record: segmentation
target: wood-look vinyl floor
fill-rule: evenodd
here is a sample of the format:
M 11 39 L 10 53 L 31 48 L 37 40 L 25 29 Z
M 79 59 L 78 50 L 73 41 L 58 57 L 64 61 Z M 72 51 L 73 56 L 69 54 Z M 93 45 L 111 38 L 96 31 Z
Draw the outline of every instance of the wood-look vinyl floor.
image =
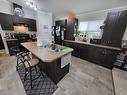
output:
M 72 60 L 70 68 L 70 72 L 58 83 L 58 87 L 59 87 L 54 93 L 53 95 L 114 95 L 113 85 L 112 78 L 112 74 L 111 70 L 105 68 L 89 62 L 72 56 Z M 7 73 L 6 74 L 6 78 L 2 79 L 0 79 L 1 83 L 0 81 L 0 95 L 10 95 L 9 91 L 11 91 L 11 95 L 15 95 L 20 92 L 20 95 L 25 95 L 24 91 L 22 90 L 25 90 L 21 87 L 24 87 L 19 85 L 21 85 L 21 81 L 16 71 L 14 71 L 14 68 L 8 68 L 9 70 L 7 71 L 13 71 L 10 76 L 10 74 L 11 73 Z M 1 57 L 0 57 L 1 59 L 4 58 L 5 61 L 6 57 Z M 12 63 L 7 65 L 10 67 L 11 64 L 14 64 Z M 12 82 L 16 80 L 18 82 L 14 83 L 16 82 Z M 13 61 L 16 62 L 16 60 Z M 8 83 L 11 82 L 11 84 Z M 12 86 L 12 87 L 9 86 L 13 85 Z M 1 94 L 2 91 L 3 94 Z M 11 58 L 10 60 L 12 60 Z M 8 60 L 9 62 L 9 59 Z M 15 94 L 12 94 L 13 93 Z
M 59 85 L 58 83 L 59 88 L 57 90 L 53 95 L 114 95 L 113 85 L 112 78 L 112 74 L 111 70 L 108 69 L 91 63 L 87 61 L 74 57 L 72 57 L 72 62 L 71 64 L 70 73 L 64 77 L 64 79 L 60 81 Z

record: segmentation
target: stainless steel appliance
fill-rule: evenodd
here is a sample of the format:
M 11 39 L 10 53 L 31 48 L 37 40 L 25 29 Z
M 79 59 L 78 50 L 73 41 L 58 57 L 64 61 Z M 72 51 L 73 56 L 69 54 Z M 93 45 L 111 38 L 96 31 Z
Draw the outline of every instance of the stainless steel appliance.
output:
M 65 34 L 66 28 L 63 26 L 53 26 L 53 33 L 52 34 L 54 37 L 55 44 L 57 44 L 62 45 L 63 43 L 64 38 L 65 40 Z

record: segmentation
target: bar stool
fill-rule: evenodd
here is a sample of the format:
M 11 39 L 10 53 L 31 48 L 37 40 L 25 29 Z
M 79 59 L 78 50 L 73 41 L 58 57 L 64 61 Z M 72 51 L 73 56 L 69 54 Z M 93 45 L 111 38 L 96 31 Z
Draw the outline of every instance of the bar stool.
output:
M 37 79 L 42 75 L 44 78 L 44 75 L 41 71 L 39 67 L 39 71 L 40 75 L 39 73 L 38 77 L 32 78 L 32 71 L 35 70 L 36 72 L 37 73 L 38 73 L 37 69 L 39 62 L 39 60 L 35 58 L 33 59 L 30 58 L 29 53 L 30 52 L 24 52 L 26 51 L 22 52 L 21 52 L 16 55 L 17 57 L 17 66 L 16 67 L 18 71 L 18 66 L 19 68 L 22 63 L 23 65 L 23 66 L 25 69 L 24 82 L 26 79 L 26 77 L 29 73 L 30 75 L 29 74 L 30 78 L 31 90 L 33 88 L 32 81 L 36 80 Z M 33 68 L 35 69 L 32 69 Z

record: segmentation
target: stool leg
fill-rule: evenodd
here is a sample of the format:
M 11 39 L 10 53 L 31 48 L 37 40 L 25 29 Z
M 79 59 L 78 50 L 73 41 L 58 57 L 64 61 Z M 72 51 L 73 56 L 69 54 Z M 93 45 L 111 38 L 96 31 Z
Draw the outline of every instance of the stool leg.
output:
M 31 90 L 32 88 L 32 73 L 31 75 L 32 71 L 31 73 L 31 66 L 30 69 L 30 78 Z
M 37 74 L 38 72 L 37 71 L 37 67 L 35 65 L 35 70 Z
M 27 71 L 25 67 L 25 71 L 24 82 L 26 79 L 27 74 L 26 73 Z
M 40 68 L 41 67 L 38 67 L 42 76 L 45 78 L 44 74 Z
M 18 57 L 17 60 L 16 71 L 18 71 L 18 66 L 19 68 L 18 61 Z

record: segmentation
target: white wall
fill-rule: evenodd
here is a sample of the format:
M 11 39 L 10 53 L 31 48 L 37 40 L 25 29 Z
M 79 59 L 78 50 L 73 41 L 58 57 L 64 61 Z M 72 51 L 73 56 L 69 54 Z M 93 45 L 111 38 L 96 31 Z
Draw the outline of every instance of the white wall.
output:
M 0 12 L 10 14 L 14 15 L 12 14 L 14 14 L 13 11 L 13 3 L 6 0 L 0 0 Z M 25 14 L 24 17 L 34 19 L 36 19 L 36 11 L 28 9 L 28 8 L 23 7 L 24 13 Z M 19 5 L 20 5 L 20 4 L 19 3 Z
M 7 44 L 5 37 L 5 33 L 2 29 L 0 25 L 0 34 L 2 37 L 3 42 L 5 49 L 6 53 L 9 54 L 9 52 Z
M 123 37 L 123 40 L 126 40 L 127 42 L 127 27 Z
M 37 36 L 39 36 L 39 39 L 42 41 L 47 41 L 47 42 L 51 41 L 51 34 L 52 22 L 53 24 L 52 19 L 52 13 L 48 12 L 50 13 L 47 12 L 39 11 L 37 11 Z M 45 29 L 44 26 L 47 26 L 48 28 L 49 29 Z

